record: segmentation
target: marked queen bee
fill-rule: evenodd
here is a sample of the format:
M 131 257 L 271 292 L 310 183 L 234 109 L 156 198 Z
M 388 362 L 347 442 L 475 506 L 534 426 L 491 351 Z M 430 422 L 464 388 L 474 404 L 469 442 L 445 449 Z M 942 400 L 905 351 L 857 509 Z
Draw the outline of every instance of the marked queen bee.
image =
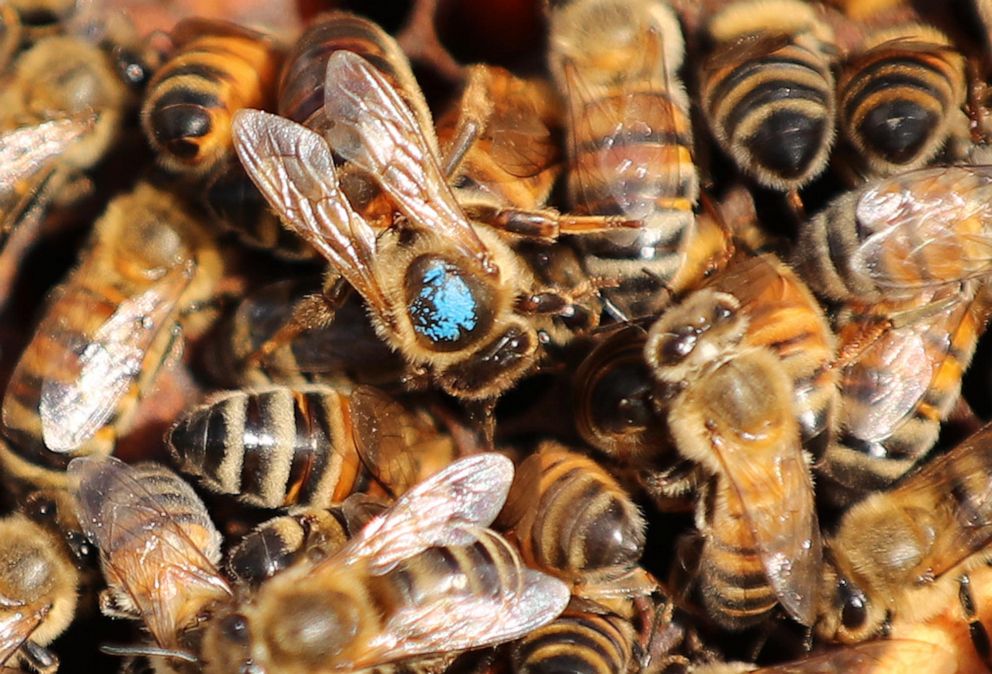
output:
M 364 297 L 379 335 L 413 367 L 429 371 L 444 391 L 463 399 L 491 399 L 500 395 L 536 365 L 540 340 L 531 314 L 567 312 L 571 299 L 536 287 L 529 272 L 495 231 L 469 223 L 443 178 L 437 160 L 405 103 L 383 77 L 363 59 L 347 51 L 336 51 L 328 60 L 324 111 L 331 123 L 327 131 L 330 146 L 312 130 L 280 117 L 256 111 L 239 111 L 235 121 L 235 146 L 248 172 L 286 225 L 312 244 L 332 265 L 325 292 L 332 296 L 341 277 Z M 378 233 L 349 205 L 336 179 L 331 149 L 370 175 L 407 218 L 407 224 Z M 334 313 L 326 300 L 317 310 L 317 323 L 329 321 Z

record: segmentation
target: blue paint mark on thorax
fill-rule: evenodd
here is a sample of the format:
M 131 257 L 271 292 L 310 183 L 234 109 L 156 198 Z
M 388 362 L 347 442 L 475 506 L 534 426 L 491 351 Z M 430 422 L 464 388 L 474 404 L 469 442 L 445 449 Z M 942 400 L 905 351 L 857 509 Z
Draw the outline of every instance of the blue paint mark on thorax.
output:
M 411 303 L 409 311 L 415 331 L 434 342 L 455 342 L 478 326 L 477 303 L 470 289 L 463 279 L 451 265 L 442 261 L 433 261 L 424 271 L 421 281 L 422 286 L 418 296 Z

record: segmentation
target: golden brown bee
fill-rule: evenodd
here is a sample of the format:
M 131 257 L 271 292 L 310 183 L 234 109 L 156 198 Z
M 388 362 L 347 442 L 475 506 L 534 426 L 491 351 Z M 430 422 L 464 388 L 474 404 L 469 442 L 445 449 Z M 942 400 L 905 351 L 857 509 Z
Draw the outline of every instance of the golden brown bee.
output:
M 692 160 L 692 140 L 688 98 L 676 74 L 683 60 L 684 44 L 676 15 L 660 0 L 575 0 L 555 4 L 550 13 L 550 69 L 566 101 L 566 133 L 568 152 L 568 201 L 574 213 L 616 215 L 642 222 L 639 229 L 582 238 L 581 244 L 589 274 L 618 283 L 617 288 L 604 291 L 613 312 L 624 318 L 651 315 L 664 302 L 665 290 L 685 287 L 695 282 L 703 271 L 686 263 L 695 235 L 692 211 L 698 196 L 698 175 Z
M 195 641 L 211 611 L 233 599 L 232 589 L 216 569 L 220 556 L 221 536 L 214 526 L 203 503 L 190 486 L 170 470 L 158 464 L 149 463 L 132 466 L 111 457 L 92 456 L 74 459 L 67 470 L 73 481 L 79 521 L 100 550 L 101 564 L 107 587 L 100 597 L 101 610 L 109 616 L 141 620 L 159 648 L 134 647 L 129 653 L 153 655 L 156 671 L 184 671 L 196 662 Z
M 707 495 L 699 500 L 697 520 L 703 544 L 698 572 L 704 604 L 715 621 L 733 630 L 761 621 L 778 602 L 797 620 L 806 626 L 813 623 L 821 554 L 810 472 L 803 454 L 791 380 L 778 355 L 769 348 L 746 343 L 748 316 L 735 296 L 705 288 L 690 295 L 681 305 L 667 311 L 649 330 L 644 355 L 660 387 L 658 398 L 662 401 L 677 452 L 700 465 L 712 477 L 707 484 Z
M 64 469 L 72 456 L 92 453 L 107 454 L 113 449 L 117 434 L 128 425 L 137 402 L 178 345 L 177 320 L 184 308 L 208 299 L 222 267 L 215 247 L 200 225 L 174 197 L 142 183 L 131 192 L 112 200 L 103 216 L 94 224 L 94 234 L 77 267 L 52 293 L 48 307 L 11 377 L 3 401 L 3 428 L 12 445 L 0 448 L 6 478 L 41 485 L 64 484 Z
M 837 198 L 802 227 L 792 261 L 801 278 L 817 293 L 832 300 L 867 302 L 908 299 L 936 286 L 956 286 L 967 279 L 990 274 L 988 247 L 990 215 L 988 205 L 992 196 L 992 166 L 952 166 L 917 170 L 877 180 Z
M 876 489 L 885 488 L 904 473 L 936 443 L 941 423 L 947 418 L 960 394 L 962 379 L 992 312 L 992 300 L 986 287 L 970 281 L 960 286 L 938 287 L 911 300 L 866 304 L 850 303 L 836 320 L 839 340 L 838 384 L 841 401 L 836 441 L 829 447 L 819 467 L 826 493 L 835 501 L 847 504 Z
M 636 663 L 634 649 L 637 635 L 630 621 L 610 613 L 601 614 L 569 610 L 551 623 L 531 632 L 515 646 L 513 653 L 513 671 L 517 674 L 548 674 L 552 672 L 569 671 L 578 674 L 626 674 Z
M 247 107 L 272 107 L 281 53 L 267 36 L 227 22 L 192 18 L 181 21 L 169 34 L 177 50 L 155 74 L 148 87 L 141 113 L 142 124 L 149 142 L 158 154 L 159 161 L 171 171 L 206 173 L 231 156 L 231 121 L 235 110 Z
M 485 527 L 497 516 L 512 480 L 512 463 L 497 454 L 481 454 L 458 461 L 410 491 L 328 558 L 302 561 L 271 578 L 230 613 L 208 623 L 203 642 L 203 672 L 236 672 L 249 665 L 259 672 L 312 673 L 360 670 L 440 653 L 451 653 L 512 640 L 556 618 L 568 602 L 568 590 L 562 582 L 524 567 L 516 551 L 502 538 Z
M 18 55 L 0 92 L 0 151 L 3 161 L 0 171 L 0 248 L 17 229 L 33 230 L 40 222 L 50 203 L 69 203 L 81 194 L 80 172 L 91 168 L 105 157 L 120 136 L 124 117 L 132 101 L 131 94 L 105 51 L 83 39 L 71 36 L 53 36 L 38 41 L 34 46 Z
M 831 28 L 819 19 L 813 7 L 799 0 L 745 0 L 731 3 L 711 19 L 707 30 L 715 46 L 699 70 L 702 106 L 715 140 L 741 170 L 763 186 L 782 191 L 794 191 L 811 181 L 826 167 L 834 135 L 835 98 L 831 62 L 833 36 Z
M 571 583 L 573 594 L 592 599 L 600 595 L 619 596 L 644 590 L 643 575 L 638 566 L 644 548 L 646 523 L 630 497 L 609 473 L 593 460 L 552 441 L 546 441 L 519 466 L 498 526 L 510 530 L 526 563 Z
M 535 367 L 540 340 L 531 314 L 567 312 L 572 301 L 551 291 L 536 289 L 529 272 L 495 231 L 469 223 L 440 173 L 437 159 L 401 97 L 370 64 L 349 51 L 335 51 L 328 61 L 324 112 L 333 123 L 326 132 L 334 151 L 372 177 L 409 221 L 403 228 L 393 227 L 379 234 L 349 205 L 335 177 L 331 148 L 318 134 L 287 119 L 257 111 L 240 111 L 235 121 L 235 146 L 248 172 L 285 223 L 315 247 L 332 264 L 325 295 L 336 296 L 342 278 L 364 297 L 378 334 L 414 368 L 430 373 L 444 391 L 463 399 L 493 399 Z M 309 316 L 312 323 L 325 324 L 333 315 L 333 302 L 318 297 Z M 559 299 L 548 311 L 546 299 L 552 295 Z
M 180 471 L 193 475 L 211 491 L 238 496 L 241 501 L 258 507 L 273 508 L 301 505 L 324 508 L 358 492 L 397 496 L 455 459 L 455 445 L 431 424 L 377 389 L 318 385 L 298 388 L 276 387 L 247 391 L 221 392 L 186 414 L 167 434 L 170 453 Z
M 59 503 L 61 494 L 33 494 L 23 510 L 0 519 L 0 656 L 0 666 L 11 666 L 16 663 L 42 673 L 54 672 L 58 666 L 58 658 L 45 647 L 66 629 L 75 616 L 80 588 L 84 579 L 79 567 L 88 552 L 87 544 L 83 543 L 70 507 Z M 57 526 L 64 523 L 73 525 L 64 532 Z M 73 540 L 70 533 L 79 535 Z
M 837 81 L 838 126 L 845 139 L 854 147 L 872 175 L 888 175 L 924 166 L 938 154 L 952 135 L 966 136 L 968 123 L 962 111 L 967 91 L 964 68 L 964 57 L 954 49 L 946 36 L 932 27 L 920 24 L 910 24 L 874 33 L 864 46 L 864 50 L 847 63 Z
M 887 622 L 897 619 L 906 622 L 925 622 L 949 603 L 956 593 L 966 598 L 968 572 L 989 562 L 988 546 L 992 538 L 992 470 L 991 426 L 986 426 L 947 453 L 923 465 L 889 491 L 874 493 L 845 513 L 834 535 L 830 538 L 817 631 L 824 637 L 850 643 L 864 640 L 882 632 Z

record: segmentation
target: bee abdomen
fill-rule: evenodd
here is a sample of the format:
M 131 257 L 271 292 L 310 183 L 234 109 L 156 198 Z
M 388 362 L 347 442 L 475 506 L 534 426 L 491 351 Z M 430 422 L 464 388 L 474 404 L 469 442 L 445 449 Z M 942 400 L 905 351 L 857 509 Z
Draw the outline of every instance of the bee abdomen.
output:
M 632 656 L 633 629 L 630 623 L 614 616 L 585 613 L 567 614 L 532 632 L 519 643 L 513 652 L 513 670 L 518 674 L 558 674 L 564 672 L 579 674 L 622 674 L 626 672 Z
M 200 477 L 205 486 L 220 493 L 238 495 L 244 501 L 253 505 L 272 508 L 295 504 L 325 506 L 340 500 L 355 489 L 363 476 L 353 441 L 347 428 L 347 397 L 329 386 L 298 389 L 275 387 L 254 392 L 238 391 L 228 394 L 191 411 L 169 432 L 168 441 L 173 458 L 182 471 Z
M 729 629 L 741 629 L 760 622 L 779 601 L 768 581 L 766 573 L 750 534 L 745 531 L 746 524 L 738 521 L 735 526 L 712 528 L 713 535 L 709 537 L 700 562 L 700 580 L 704 604 L 716 621 Z M 737 540 L 723 539 L 723 535 L 735 535 Z M 734 529 L 729 532 L 722 529 Z
M 828 151 L 832 139 L 834 102 L 832 77 L 821 55 L 798 45 L 789 44 L 764 57 L 746 61 L 736 66 L 712 71 L 704 70 L 702 89 L 703 105 L 716 134 L 731 150 L 743 167 L 764 185 L 777 189 L 798 187 L 814 177 L 822 167 L 821 160 Z

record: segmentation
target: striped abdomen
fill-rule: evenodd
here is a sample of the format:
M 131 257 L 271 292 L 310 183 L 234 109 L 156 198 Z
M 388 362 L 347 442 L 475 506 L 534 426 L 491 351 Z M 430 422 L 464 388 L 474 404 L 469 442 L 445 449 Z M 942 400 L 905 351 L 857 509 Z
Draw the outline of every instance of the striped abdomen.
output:
M 804 446 L 818 456 L 822 453 L 829 438 L 837 396 L 837 371 L 834 367 L 835 339 L 821 307 L 798 276 L 771 253 L 759 256 L 737 258 L 707 285 L 737 297 L 749 321 L 743 343 L 770 348 L 776 353 L 793 384 L 794 396 Z
M 763 621 L 779 601 L 770 583 L 741 501 L 735 489 L 722 475 L 713 482 L 715 502 L 705 535 L 705 542 L 700 559 L 698 584 L 701 590 L 704 605 L 715 621 L 729 629 L 741 629 Z M 747 499 L 776 498 L 768 493 L 751 492 Z M 756 510 L 762 506 L 752 505 Z
M 847 64 L 838 80 L 838 103 L 839 125 L 846 138 L 863 157 L 869 169 L 876 174 L 889 174 L 922 166 L 936 155 L 944 145 L 954 121 L 963 119 L 960 109 L 964 102 L 966 88 L 963 57 L 951 48 L 944 37 L 931 29 L 921 27 L 872 47 Z M 918 34 L 922 28 L 929 40 Z
M 633 644 L 635 636 L 633 626 L 627 621 L 611 614 L 567 612 L 563 616 L 544 626 L 533 631 L 515 647 L 512 660 L 513 670 L 516 674 L 557 674 L 564 672 L 579 674 L 625 674 L 632 659 Z
M 174 461 L 183 472 L 197 476 L 205 486 L 214 491 L 238 496 L 243 501 L 259 507 L 277 508 L 297 504 L 323 507 L 343 501 L 348 495 L 374 485 L 361 462 L 352 436 L 349 402 L 346 392 L 327 387 L 296 388 L 274 387 L 266 390 L 229 392 L 191 411 L 169 433 L 168 442 Z
M 240 108 L 272 108 L 281 54 L 266 36 L 234 25 L 218 21 L 191 19 L 178 23 L 172 34 L 179 49 L 156 73 L 149 85 L 141 113 L 142 123 L 149 141 L 158 152 L 161 162 L 171 170 L 205 172 L 232 155 L 231 121 L 234 114 Z
M 940 302 L 963 291 L 956 289 L 933 294 L 916 301 L 856 308 L 838 331 L 841 349 L 881 316 L 898 317 L 900 311 L 918 311 L 921 315 L 910 325 L 889 327 L 859 353 L 857 359 L 842 369 L 840 381 L 841 410 L 838 441 L 825 457 L 825 471 L 834 480 L 859 493 L 884 487 L 902 475 L 935 444 L 943 420 L 947 417 L 960 391 L 962 374 L 970 363 L 979 337 L 984 331 L 991 307 L 987 293 L 965 289 L 965 298 L 949 306 L 941 307 Z
M 605 580 L 619 576 L 636 566 L 642 554 L 645 540 L 645 523 L 633 502 L 609 473 L 589 458 L 549 441 L 522 464 L 501 518 L 513 530 L 525 560 L 534 566 L 573 580 Z
M 782 190 L 797 189 L 814 178 L 825 168 L 833 136 L 834 114 L 834 85 L 828 62 L 820 51 L 791 41 L 781 47 L 774 42 L 767 51 L 748 54 L 743 58 L 728 58 L 724 52 L 740 49 L 735 42 L 721 44 L 701 69 L 701 93 L 703 108 L 716 139 L 742 170 L 766 187 Z

